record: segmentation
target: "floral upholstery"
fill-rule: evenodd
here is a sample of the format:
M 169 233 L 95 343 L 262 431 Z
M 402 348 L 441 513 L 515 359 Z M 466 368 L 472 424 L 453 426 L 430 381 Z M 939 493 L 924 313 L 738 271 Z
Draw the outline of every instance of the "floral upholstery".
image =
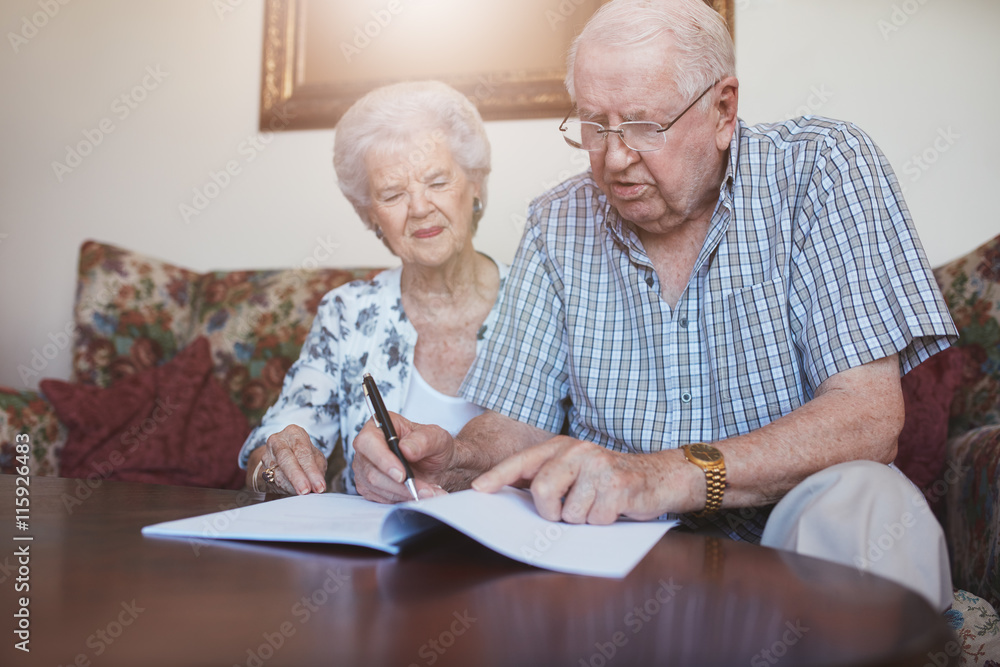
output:
M 965 256 L 935 270 L 936 277 L 960 334 L 958 344 L 965 358 L 965 377 L 956 392 L 949 423 L 949 436 L 960 435 L 976 427 L 992 424 L 1000 424 L 1000 235 Z
M 253 427 L 258 423 L 267 407 L 277 399 L 286 369 L 295 361 L 323 294 L 351 280 L 369 278 L 382 269 L 298 269 L 199 273 L 107 244 L 87 240 L 81 247 L 75 310 L 76 335 L 73 356 L 72 382 L 107 388 L 119 379 L 168 362 L 189 343 L 204 334 L 210 341 L 215 375 Z M 0 390 L 0 470 L 11 472 L 15 434 L 28 432 L 32 445 L 32 474 L 58 475 L 59 450 L 66 439 L 66 430 L 59 422 L 49 402 L 36 391 Z
M 192 302 L 199 277 L 197 273 L 113 246 L 88 241 L 83 244 L 79 260 L 75 312 L 76 333 L 71 381 L 108 388 L 116 379 L 159 364 L 173 357 L 189 339 L 192 326 Z
M 1000 620 L 995 609 L 986 601 L 961 589 L 955 589 L 952 608 L 944 615 L 956 634 L 958 651 L 947 650 L 948 655 L 959 657 L 958 665 L 980 665 L 984 667 L 1000 667 L 997 661 L 1000 657 Z M 949 643 L 948 650 L 953 645 Z
M 59 475 L 59 455 L 68 435 L 66 427 L 60 423 L 52 406 L 36 391 L 16 391 L 0 387 L 0 471 L 11 474 L 15 466 L 15 440 L 18 435 L 27 435 L 31 446 L 29 468 L 31 475 Z
M 950 441 L 948 455 L 950 468 L 957 473 L 948 487 L 946 527 L 951 554 L 954 586 L 974 592 L 988 600 L 996 607 L 1000 607 L 1000 487 L 1000 424 L 976 429 Z
M 258 424 L 267 408 L 278 399 L 286 371 L 297 358 L 323 295 L 335 287 L 354 279 L 371 277 L 377 270 L 329 270 L 303 270 L 220 272 L 206 274 L 195 304 L 192 336 L 205 335 L 211 343 L 217 376 L 252 425 Z
M 947 496 L 945 523 L 951 555 L 955 586 L 968 590 L 1000 607 L 1000 492 L 1000 240 L 998 236 L 966 255 L 934 271 L 960 334 L 957 347 L 961 353 L 962 379 L 955 391 L 949 422 L 949 439 L 942 479 L 934 484 Z

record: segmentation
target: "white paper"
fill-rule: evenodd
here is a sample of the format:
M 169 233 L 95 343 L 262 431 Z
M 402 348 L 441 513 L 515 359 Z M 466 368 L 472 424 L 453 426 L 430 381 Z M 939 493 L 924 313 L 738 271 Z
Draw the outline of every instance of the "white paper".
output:
M 507 487 L 494 494 L 464 491 L 424 501 L 402 505 L 396 512 L 406 512 L 414 509 L 438 519 L 497 552 L 516 560 L 550 570 L 601 577 L 624 578 L 677 521 L 660 521 L 638 522 L 623 520 L 610 525 L 580 525 L 548 521 L 538 514 L 531 497 L 527 492 Z
M 147 526 L 142 529 L 143 535 L 208 539 L 348 544 L 369 547 L 393 554 L 399 553 L 399 546 L 384 541 L 381 536 L 382 520 L 395 507 L 369 501 L 361 497 L 342 494 L 308 494 L 301 496 L 294 496 L 200 516 Z
M 495 494 L 485 494 L 469 490 L 425 500 L 392 506 L 371 502 L 359 497 L 340 494 L 314 494 L 290 497 L 231 510 L 148 526 L 142 529 L 144 535 L 209 539 L 251 540 L 349 544 L 369 547 L 395 555 L 406 540 L 437 525 L 435 518 L 499 553 L 524 563 L 561 572 L 616 578 L 625 577 L 676 522 L 661 521 L 643 522 L 621 521 L 609 526 L 577 525 L 548 521 L 539 516 L 528 492 L 506 488 Z

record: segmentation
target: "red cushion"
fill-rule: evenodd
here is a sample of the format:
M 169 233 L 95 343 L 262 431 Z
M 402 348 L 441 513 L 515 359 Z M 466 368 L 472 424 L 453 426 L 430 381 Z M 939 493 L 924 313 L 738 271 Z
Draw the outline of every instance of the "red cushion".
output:
M 125 481 L 237 489 L 243 486 L 244 474 L 237 466 L 237 454 L 250 429 L 244 416 L 214 377 L 208 341 L 203 337 L 197 339 L 167 363 L 124 378 L 108 388 L 76 384 L 55 380 L 43 380 L 39 385 L 70 432 L 61 455 L 60 474 L 65 477 L 92 477 Z
M 963 360 L 961 348 L 950 347 L 926 360 L 904 376 L 901 381 L 905 407 L 905 420 L 903 429 L 899 437 L 896 464 L 915 484 L 926 492 L 940 476 L 944 463 L 950 408 L 955 391 L 962 380 Z

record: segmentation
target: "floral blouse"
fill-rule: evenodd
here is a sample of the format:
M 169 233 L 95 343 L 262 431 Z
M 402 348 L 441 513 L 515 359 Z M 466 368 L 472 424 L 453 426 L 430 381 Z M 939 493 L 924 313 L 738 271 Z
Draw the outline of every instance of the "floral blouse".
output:
M 245 469 L 251 451 L 267 443 L 268 437 L 294 423 L 306 430 L 315 445 L 328 457 L 342 438 L 347 465 L 344 474 L 347 491 L 356 494 L 351 463 L 354 455 L 353 440 L 371 416 L 362 389 L 362 376 L 367 372 L 375 376 L 387 410 L 400 413 L 408 392 L 417 333 L 403 310 L 400 283 L 402 268 L 398 267 L 379 274 L 369 281 L 355 281 L 332 290 L 321 301 L 314 321 L 297 360 L 287 372 L 280 396 L 265 414 L 260 425 L 250 433 L 239 454 L 239 465 Z M 509 266 L 496 262 L 501 276 L 497 299 L 478 334 L 477 350 L 495 326 Z

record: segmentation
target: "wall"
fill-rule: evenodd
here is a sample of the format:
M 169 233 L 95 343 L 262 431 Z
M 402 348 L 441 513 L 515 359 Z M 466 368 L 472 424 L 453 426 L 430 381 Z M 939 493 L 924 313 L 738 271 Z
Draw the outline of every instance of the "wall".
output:
M 293 266 L 313 258 L 328 266 L 374 266 L 394 262 L 382 245 L 362 227 L 335 187 L 331 164 L 332 130 L 260 135 L 256 133 L 263 8 L 262 0 L 5 0 L 0 6 L 0 77 L 5 95 L 0 148 L 0 386 L 34 387 L 18 373 L 70 323 L 78 246 L 87 237 L 113 243 L 197 270 Z M 987 193 L 999 169 L 986 158 L 1000 149 L 989 112 L 997 108 L 996 72 L 1000 70 L 1000 5 L 989 0 L 737 0 L 737 57 L 741 80 L 741 116 L 754 123 L 806 111 L 854 120 L 873 135 L 897 169 L 932 263 L 938 264 L 967 251 L 996 234 L 1000 226 L 981 193 Z M 489 122 L 494 158 L 490 205 L 476 245 L 506 262 L 513 256 L 528 200 L 586 163 L 560 142 L 553 120 Z M 180 211 L 231 160 L 241 169 L 199 215 L 185 218 Z M 64 349 L 45 363 L 41 377 L 69 377 L 70 352 Z M 78 161 L 66 152 L 82 143 L 93 148 Z M 540 21 L 548 0 L 539 0 Z

